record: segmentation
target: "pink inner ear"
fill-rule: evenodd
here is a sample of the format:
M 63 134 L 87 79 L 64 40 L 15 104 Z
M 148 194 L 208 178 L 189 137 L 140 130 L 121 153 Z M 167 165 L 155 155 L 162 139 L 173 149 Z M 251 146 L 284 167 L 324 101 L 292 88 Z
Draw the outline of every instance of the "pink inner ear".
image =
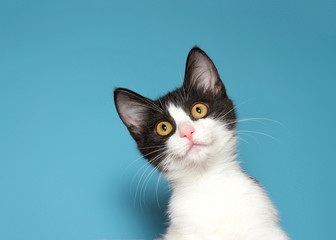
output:
M 203 55 L 198 55 L 195 61 L 192 62 L 190 68 L 190 81 L 192 85 L 198 89 L 203 90 L 203 92 L 208 91 L 209 91 L 215 94 L 219 93 L 221 90 L 221 84 L 217 84 L 218 81 L 221 81 L 218 76 L 217 71 L 214 65 L 210 59 L 207 56 Z
M 213 74 L 212 73 L 211 69 L 206 66 L 207 67 L 203 68 L 204 71 L 200 73 L 200 75 L 196 78 L 195 83 L 198 89 L 209 90 L 215 92 L 215 88 L 216 76 Z
M 138 116 L 136 109 L 131 107 L 131 104 L 125 104 L 124 106 L 123 104 L 122 110 L 124 113 L 124 118 L 125 122 L 126 122 L 131 125 L 136 125 L 139 119 Z
M 139 97 L 135 95 L 132 93 L 124 91 L 125 92 L 120 92 L 117 94 L 116 103 L 119 115 L 122 120 L 127 127 L 134 133 L 139 133 L 141 128 L 141 124 L 143 123 L 144 115 L 145 114 L 148 107 L 145 103 L 141 102 L 142 99 L 138 100 Z
M 129 102 L 131 103 L 126 103 L 122 104 L 119 106 L 119 110 L 122 116 L 123 120 L 128 127 L 135 126 L 133 127 L 138 127 L 143 118 L 143 108 L 145 107 L 139 104 L 133 103 Z

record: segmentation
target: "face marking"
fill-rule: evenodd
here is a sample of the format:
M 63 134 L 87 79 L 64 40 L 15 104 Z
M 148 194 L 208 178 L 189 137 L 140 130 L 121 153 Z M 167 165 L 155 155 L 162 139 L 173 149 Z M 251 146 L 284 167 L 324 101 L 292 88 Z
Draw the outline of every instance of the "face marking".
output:
M 169 104 L 168 109 L 168 111 L 171 116 L 175 121 L 177 126 L 180 125 L 177 123 L 187 122 L 191 122 L 192 120 L 190 118 L 181 107 L 178 107 L 172 104 Z
M 171 116 L 175 121 L 176 126 L 177 130 L 169 139 L 167 143 L 170 153 L 181 158 L 192 158 L 199 157 L 203 151 L 205 152 L 211 138 L 205 134 L 203 130 L 205 125 L 200 121 L 193 121 L 187 113 L 180 107 L 170 104 L 168 107 L 168 111 Z

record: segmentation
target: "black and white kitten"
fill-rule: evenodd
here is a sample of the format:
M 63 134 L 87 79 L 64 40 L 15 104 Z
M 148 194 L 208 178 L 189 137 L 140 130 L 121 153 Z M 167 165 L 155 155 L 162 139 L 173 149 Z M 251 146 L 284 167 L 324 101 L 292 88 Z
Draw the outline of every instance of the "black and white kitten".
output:
M 227 95 L 226 90 L 212 61 L 201 49 L 196 47 L 190 50 L 187 60 L 183 86 L 156 100 L 149 99 L 127 89 L 119 88 L 114 91 L 115 104 L 120 117 L 123 122 L 136 142 L 140 152 L 166 177 L 172 188 L 172 194 L 168 209 L 170 224 L 166 233 L 163 237 L 164 240 L 282 240 L 289 239 L 278 223 L 277 212 L 267 195 L 260 185 L 242 170 L 237 160 L 236 149 L 237 140 L 236 131 L 236 117 L 233 104 Z

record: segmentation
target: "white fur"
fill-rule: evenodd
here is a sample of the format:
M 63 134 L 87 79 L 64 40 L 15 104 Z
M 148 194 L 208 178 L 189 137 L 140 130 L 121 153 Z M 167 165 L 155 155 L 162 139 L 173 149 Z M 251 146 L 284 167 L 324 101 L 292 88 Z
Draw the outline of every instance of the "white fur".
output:
M 170 138 L 167 143 L 167 157 L 162 163 L 166 171 L 166 177 L 169 181 L 173 190 L 172 196 L 169 203 L 169 211 L 170 225 L 163 239 L 168 240 L 284 240 L 289 239 L 278 224 L 277 212 L 265 192 L 256 182 L 243 172 L 236 159 L 236 138 L 234 130 L 229 130 L 221 121 L 208 117 L 194 121 L 180 108 L 170 104 L 169 113 L 174 119 L 178 129 Z M 195 130 L 193 137 L 194 141 L 203 145 L 197 151 L 188 151 L 191 142 L 179 135 L 179 128 L 180 124 L 190 124 Z

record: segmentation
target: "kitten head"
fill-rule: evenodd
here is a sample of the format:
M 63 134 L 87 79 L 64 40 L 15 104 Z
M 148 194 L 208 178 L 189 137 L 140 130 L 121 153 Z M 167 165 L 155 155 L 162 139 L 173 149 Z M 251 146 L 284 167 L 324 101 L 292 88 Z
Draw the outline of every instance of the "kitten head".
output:
M 149 99 L 127 89 L 119 88 L 114 91 L 115 103 L 119 116 L 136 142 L 139 150 L 148 161 L 164 173 L 180 170 L 201 167 L 211 164 L 215 161 L 225 161 L 225 159 L 219 159 L 218 156 L 224 153 L 230 153 L 234 152 L 236 117 L 232 101 L 228 97 L 223 83 L 220 78 L 216 68 L 212 61 L 201 49 L 194 47 L 190 52 L 187 59 L 184 82 L 181 88 L 175 90 L 156 100 Z

